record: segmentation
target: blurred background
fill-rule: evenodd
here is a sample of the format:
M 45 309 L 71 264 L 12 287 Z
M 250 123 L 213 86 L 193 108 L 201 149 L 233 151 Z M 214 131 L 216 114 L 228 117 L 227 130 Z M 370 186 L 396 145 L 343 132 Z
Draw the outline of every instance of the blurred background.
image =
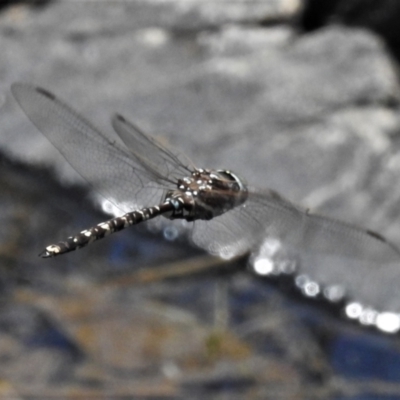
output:
M 400 351 L 398 333 L 400 326 L 400 273 L 395 266 L 380 265 L 374 271 L 361 263 L 355 274 L 339 264 L 340 281 L 330 282 L 330 274 L 322 259 L 319 279 L 326 285 L 341 284 L 347 295 L 333 304 L 317 291 L 302 293 L 297 276 L 262 277 L 252 273 L 246 257 L 227 262 L 209 256 L 167 229 L 153 233 L 139 225 L 80 251 L 46 261 L 36 256 L 45 246 L 107 219 L 83 180 L 30 123 L 11 96 L 10 85 L 17 81 L 34 83 L 54 92 L 112 138 L 110 116 L 117 111 L 163 141 L 187 154 L 198 167 L 230 168 L 256 187 L 274 189 L 292 201 L 323 214 L 378 231 L 400 246 L 400 115 L 399 111 L 400 3 L 395 0 L 250 0 L 10 1 L 0 3 L 0 302 L 0 399 L 137 399 L 213 398 L 220 399 L 400 399 Z

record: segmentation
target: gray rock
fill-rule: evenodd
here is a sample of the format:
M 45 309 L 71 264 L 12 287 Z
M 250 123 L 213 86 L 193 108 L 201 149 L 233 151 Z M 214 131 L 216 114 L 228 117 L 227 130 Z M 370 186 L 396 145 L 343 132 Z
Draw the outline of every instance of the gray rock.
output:
M 0 92 L 6 93 L 13 81 L 32 81 L 53 91 L 110 135 L 114 135 L 109 125 L 110 115 L 116 110 L 134 121 L 146 131 L 181 149 L 199 166 L 231 168 L 253 185 L 276 190 L 291 200 L 313 210 L 379 231 L 396 243 L 400 243 L 397 179 L 399 166 L 395 140 L 399 124 L 397 105 L 399 90 L 394 68 L 383 45 L 374 35 L 362 30 L 330 27 L 310 35 L 299 36 L 288 25 L 267 28 L 237 24 L 262 13 L 265 20 L 278 13 L 283 20 L 296 14 L 297 3 L 258 2 L 255 8 L 238 1 L 225 9 L 213 7 L 209 3 L 191 2 L 185 7 L 180 2 L 108 3 L 101 7 L 92 2 L 76 3 L 60 2 L 38 14 L 21 7 L 10 8 L 0 19 L 2 59 Z M 8 94 L 2 109 L 0 147 L 18 160 L 54 167 L 62 180 L 75 182 L 78 178 L 65 163 L 29 124 Z M 383 270 L 373 281 L 384 292 L 388 278 L 393 282 L 394 277 Z M 356 275 L 343 274 L 343 280 L 351 282 L 350 286 L 358 287 Z M 394 283 L 390 297 L 394 295 L 398 284 Z M 387 297 L 388 306 L 393 302 Z

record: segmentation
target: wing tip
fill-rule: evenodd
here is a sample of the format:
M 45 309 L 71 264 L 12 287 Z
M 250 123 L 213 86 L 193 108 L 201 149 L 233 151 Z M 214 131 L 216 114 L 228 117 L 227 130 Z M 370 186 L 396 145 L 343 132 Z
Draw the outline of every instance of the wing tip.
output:
M 377 240 L 381 241 L 381 242 L 386 244 L 389 246 L 400 256 L 400 250 L 397 246 L 392 243 L 382 235 L 380 233 L 370 230 L 366 230 L 366 233 L 370 236 Z
M 35 91 L 43 96 L 44 96 L 53 101 L 56 100 L 56 96 L 52 93 L 46 89 L 43 88 L 39 86 L 32 85 L 27 83 L 20 82 L 16 82 L 11 85 L 11 91 L 15 98 L 17 98 L 23 95 L 23 91 Z
M 127 123 L 127 121 L 125 117 L 118 113 L 115 113 L 112 119 L 114 120 L 112 121 L 118 121 L 122 122 Z
M 53 101 L 56 100 L 56 96 L 50 92 L 45 89 L 38 86 L 33 88 L 39 93 L 43 95 Z

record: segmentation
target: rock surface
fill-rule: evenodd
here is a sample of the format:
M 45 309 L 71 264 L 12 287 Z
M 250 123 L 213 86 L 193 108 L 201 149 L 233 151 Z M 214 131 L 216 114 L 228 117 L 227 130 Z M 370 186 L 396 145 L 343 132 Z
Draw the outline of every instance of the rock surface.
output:
M 169 263 L 195 251 L 179 244 L 167 243 L 135 231 L 46 265 L 32 259 L 33 248 L 100 221 L 89 205 L 82 190 L 59 188 L 41 168 L 49 167 L 62 184 L 82 183 L 81 179 L 30 124 L 10 95 L 9 88 L 14 81 L 32 82 L 49 89 L 68 102 L 112 138 L 110 116 L 117 111 L 173 147 L 181 149 L 200 167 L 229 168 L 241 175 L 253 186 L 274 189 L 289 199 L 320 213 L 378 231 L 400 245 L 398 132 L 400 125 L 397 68 L 382 39 L 366 29 L 321 24 L 321 29 L 303 34 L 291 21 L 301 21 L 301 1 L 242 1 L 221 4 L 200 1 L 54 2 L 36 10 L 21 3 L 3 9 L 0 18 L 0 127 L 0 148 L 7 157 L 31 166 L 32 172 L 4 164 L 2 205 L 0 238 L 4 265 L 14 267 L 13 277 L 31 282 L 28 289 L 12 283 L 11 307 L 0 317 L 0 327 L 10 326 L 13 334 L 20 319 L 27 331 L 15 335 L 1 329 L 0 348 L 9 358 L 2 368 L 4 377 L 22 393 L 49 393 L 75 385 L 87 395 L 96 396 L 106 387 L 107 393 L 173 397 L 188 393 L 216 394 L 230 388 L 233 399 L 253 392 L 266 399 L 276 389 L 284 398 L 312 398 L 313 393 L 337 393 L 323 348 L 312 339 L 312 329 L 305 322 L 312 311 L 282 306 L 287 301 L 264 283 L 243 273 L 195 279 L 156 282 L 142 287 L 95 289 L 94 282 L 116 272 L 134 272 L 139 265 Z M 328 285 L 344 284 L 351 299 L 362 300 L 365 313 L 355 318 L 366 325 L 376 325 L 376 310 L 400 313 L 398 269 L 383 266 L 373 276 L 363 264 L 351 274 L 344 266 L 337 266 L 335 280 L 322 259 L 319 271 L 308 278 Z M 324 315 L 319 323 L 327 336 L 349 331 Z M 53 347 L 38 342 L 46 333 L 52 338 Z M 7 271 L 1 272 L 5 288 L 13 281 Z M 366 389 L 348 380 L 354 394 Z M 40 374 L 31 374 L 32 368 L 42 367 Z M 322 385 L 316 384 L 309 376 L 318 376 Z M 379 385 L 368 389 L 379 394 Z M 26 354 L 25 363 L 16 355 Z

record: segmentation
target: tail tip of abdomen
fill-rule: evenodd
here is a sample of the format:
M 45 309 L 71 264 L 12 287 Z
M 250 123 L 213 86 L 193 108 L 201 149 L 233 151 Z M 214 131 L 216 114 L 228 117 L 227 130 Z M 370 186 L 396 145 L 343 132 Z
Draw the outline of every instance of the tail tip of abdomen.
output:
M 61 250 L 60 246 L 56 245 L 51 245 L 47 247 L 37 256 L 44 258 L 48 258 L 56 256 L 63 253 Z
M 49 258 L 55 255 L 51 253 L 46 250 L 43 250 L 42 252 L 38 254 L 39 257 L 44 258 Z

